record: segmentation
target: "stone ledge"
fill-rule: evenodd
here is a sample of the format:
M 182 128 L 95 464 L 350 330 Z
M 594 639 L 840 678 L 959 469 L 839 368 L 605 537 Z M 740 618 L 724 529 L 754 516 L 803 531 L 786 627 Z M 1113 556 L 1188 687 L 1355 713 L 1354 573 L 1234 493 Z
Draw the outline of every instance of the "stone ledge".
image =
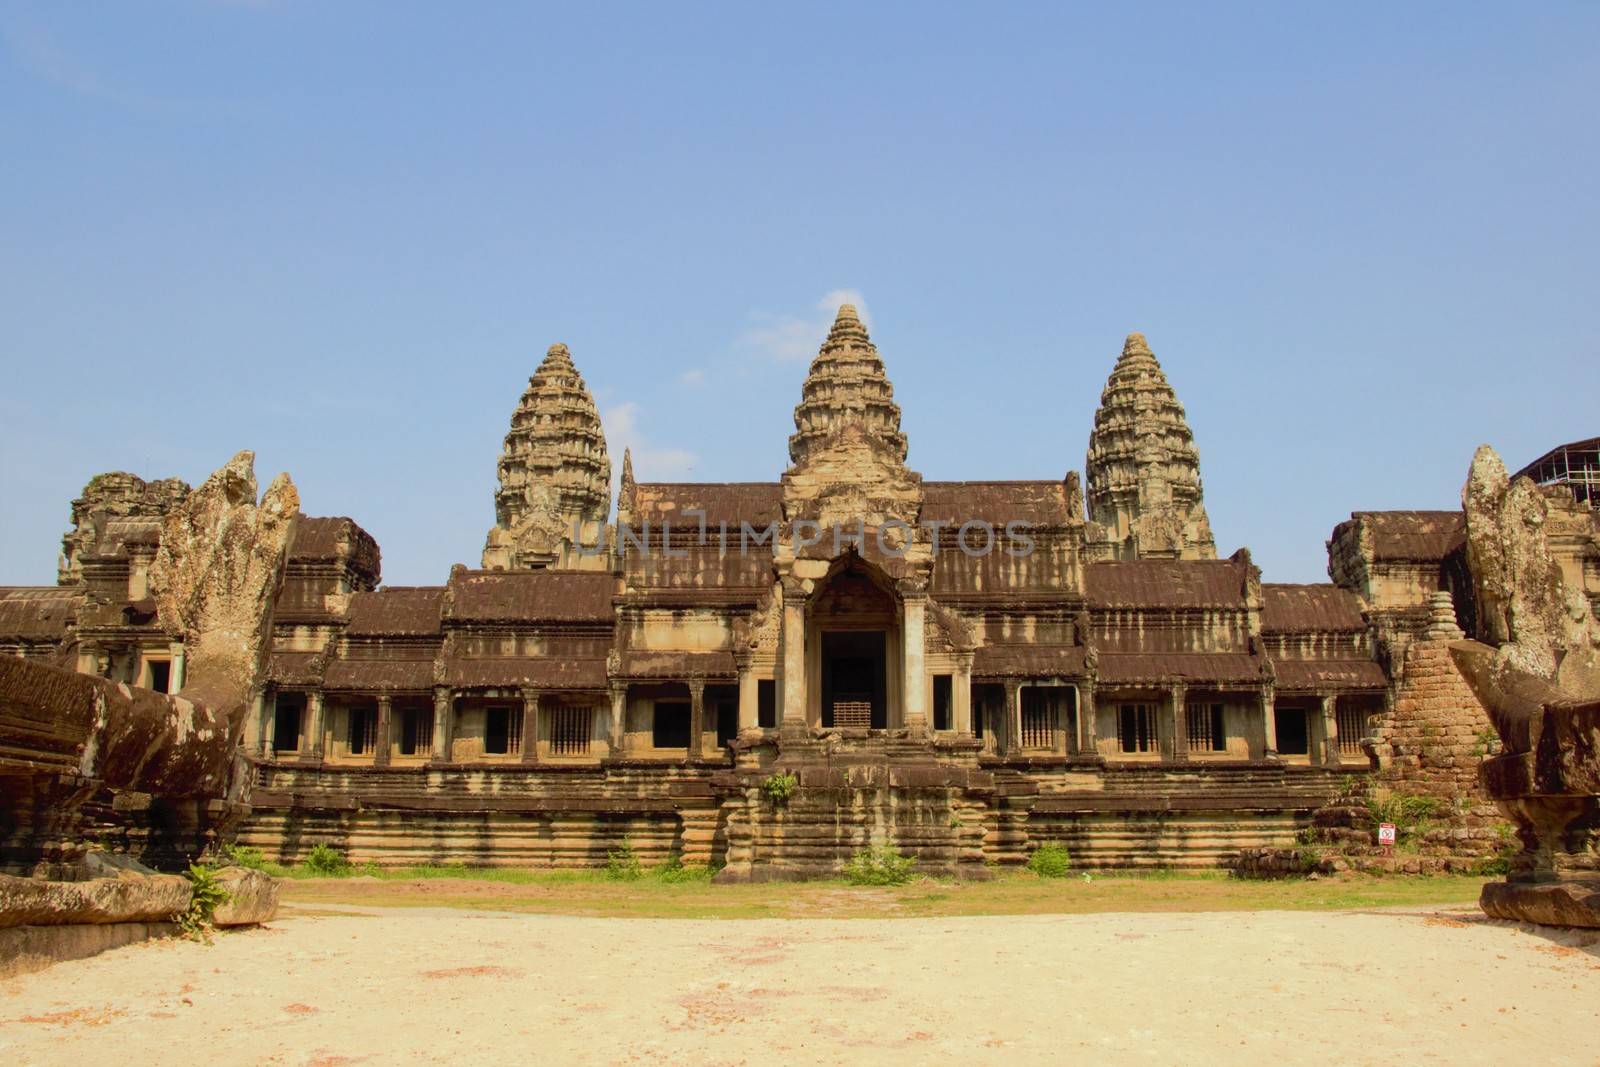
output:
M 124 923 L 91 923 L 51 926 L 19 926 L 0 929 L 0 980 L 42 970 L 60 962 L 90 957 L 105 951 L 154 938 L 173 936 L 177 926 L 168 922 L 128 922 Z
M 1528 922 L 1544 925 L 1589 928 L 1600 928 L 1600 879 L 1543 883 L 1492 882 L 1485 885 L 1480 896 L 1480 908 L 1491 918 Z

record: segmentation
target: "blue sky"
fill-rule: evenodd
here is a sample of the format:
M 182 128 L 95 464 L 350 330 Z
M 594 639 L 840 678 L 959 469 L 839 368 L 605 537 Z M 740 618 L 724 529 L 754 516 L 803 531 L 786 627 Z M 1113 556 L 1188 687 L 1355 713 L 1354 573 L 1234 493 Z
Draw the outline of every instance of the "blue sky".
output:
M 1143 330 L 1190 413 L 1219 549 L 1249 545 L 1268 580 L 1324 580 L 1326 535 L 1352 509 L 1454 506 L 1474 446 L 1490 441 L 1514 468 L 1557 442 L 1596 434 L 1600 379 L 1600 4 L 1230 5 L 464 5 L 191 0 L 167 3 L 0 3 L 0 481 L 0 583 L 50 583 L 70 501 L 96 471 L 201 479 L 240 447 L 256 449 L 260 480 L 288 469 L 310 514 L 349 514 L 379 538 L 389 583 L 442 583 L 452 562 L 476 564 L 492 514 L 495 462 L 515 400 L 550 342 L 566 341 L 601 405 L 615 462 L 631 444 L 640 479 L 773 480 L 782 472 L 799 387 L 839 292 L 859 293 L 903 408 L 912 466 L 931 479 L 1052 478 L 1082 467 L 1094 406 L 1127 331 Z

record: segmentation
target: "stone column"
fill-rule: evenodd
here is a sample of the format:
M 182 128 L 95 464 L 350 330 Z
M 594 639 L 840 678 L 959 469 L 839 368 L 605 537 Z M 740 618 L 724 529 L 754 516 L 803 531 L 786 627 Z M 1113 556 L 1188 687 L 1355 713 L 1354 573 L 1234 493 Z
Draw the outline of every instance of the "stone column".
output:
M 1059 688 L 1053 691 L 1057 710 L 1054 747 L 1056 754 L 1063 757 L 1069 754 L 1071 748 L 1075 741 L 1070 735 L 1067 719 L 1067 704 L 1064 698 L 1073 691 L 1064 688 Z
M 307 700 L 308 722 L 306 726 L 306 741 L 309 754 L 319 761 L 323 758 L 325 751 L 325 724 L 324 695 L 319 689 L 309 693 Z
M 523 704 L 522 725 L 522 740 L 520 758 L 523 763 L 538 763 L 540 691 L 532 688 L 523 688 L 520 692 Z
M 626 711 L 627 685 L 614 682 L 610 688 L 610 722 L 608 736 L 611 758 L 620 758 L 624 755 L 626 742 Z
M 971 674 L 973 657 L 971 653 L 959 655 L 952 681 L 952 726 L 955 733 L 964 737 L 971 737 L 973 733 L 972 708 L 972 683 Z
M 385 766 L 389 764 L 392 745 L 392 705 L 391 698 L 387 693 L 377 696 L 377 719 L 375 735 L 374 764 L 378 766 Z
M 692 760 L 701 759 L 703 755 L 704 739 L 704 681 L 700 679 L 692 679 L 689 683 L 691 701 L 688 758 Z
M 171 658 L 169 684 L 169 693 L 174 694 L 181 692 L 186 680 L 186 656 L 184 642 L 172 642 L 169 646 L 169 653 Z
M 1003 751 L 1008 755 L 1020 754 L 1022 746 L 1020 689 L 1022 684 L 1020 679 L 1010 678 L 1005 680 L 1005 742 Z
M 805 649 L 805 607 L 803 595 L 798 582 L 787 580 L 783 583 L 782 670 L 782 705 L 780 726 L 784 734 L 804 736 L 808 732 Z
M 440 686 L 433 690 L 434 722 L 431 757 L 434 762 L 447 762 L 452 754 L 451 733 L 452 725 L 452 694 L 449 688 Z
M 1078 685 L 1078 709 L 1080 737 L 1080 752 L 1093 755 L 1098 752 L 1097 721 L 1097 709 L 1094 681 L 1086 679 Z
M 101 666 L 101 661 L 105 654 L 104 650 L 96 643 L 85 641 L 78 645 L 76 669 L 78 673 L 94 676 L 103 676 L 104 672 Z
M 749 666 L 745 665 L 738 671 L 738 733 L 758 728 L 759 697 L 758 684 Z
M 1321 697 L 1321 761 L 1324 766 L 1335 767 L 1340 766 L 1339 739 L 1336 696 L 1324 693 Z
M 1169 689 L 1170 713 L 1169 721 L 1170 745 L 1170 759 L 1174 761 L 1185 761 L 1188 757 L 1186 718 L 1186 687 L 1182 685 L 1174 685 Z
M 275 698 L 269 685 L 252 689 L 252 720 L 255 738 L 255 749 L 260 757 L 270 756 L 273 746 L 272 729 L 269 725 L 269 720 L 275 716 L 269 715 L 268 708 L 275 708 Z
M 928 699 L 927 692 L 928 684 L 925 666 L 925 620 L 926 598 L 919 595 L 907 595 L 903 598 L 902 659 L 902 690 L 903 724 L 913 738 L 925 736 L 929 728 Z
M 1262 726 L 1263 734 L 1262 759 L 1276 758 L 1275 690 L 1270 686 L 1265 686 L 1261 693 Z

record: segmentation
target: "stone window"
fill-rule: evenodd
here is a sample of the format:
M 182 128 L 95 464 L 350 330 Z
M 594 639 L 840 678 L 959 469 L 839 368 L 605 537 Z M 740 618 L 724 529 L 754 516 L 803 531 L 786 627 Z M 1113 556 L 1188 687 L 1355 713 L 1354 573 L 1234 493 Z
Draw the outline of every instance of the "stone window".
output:
M 484 752 L 488 755 L 511 755 L 521 753 L 521 711 L 504 705 L 495 705 L 485 708 Z
M 690 704 L 683 701 L 656 701 L 653 708 L 652 743 L 655 748 L 687 748 L 689 744 L 690 724 Z
M 1059 724 L 1065 725 L 1067 703 L 1070 691 L 1063 687 L 1055 686 L 1027 686 L 1021 690 L 1021 721 L 1022 734 L 1021 743 L 1023 748 L 1046 749 L 1053 747 L 1055 731 Z
M 770 729 L 777 727 L 775 679 L 761 679 L 757 681 L 758 727 Z
M 1159 750 L 1156 710 L 1153 704 L 1120 704 L 1118 716 L 1118 737 L 1120 750 L 1125 753 L 1153 753 Z
M 408 706 L 400 710 L 401 731 L 400 736 L 400 755 L 411 756 L 431 753 L 433 738 L 433 722 L 432 709 L 419 706 Z
M 1361 743 L 1366 731 L 1366 715 L 1361 707 L 1339 702 L 1336 711 L 1336 719 L 1338 734 L 1338 750 L 1340 755 L 1360 756 L 1364 754 Z
M 169 660 L 163 659 L 146 659 L 147 687 L 152 690 L 159 693 L 169 693 L 171 678 L 171 664 Z
M 1309 751 L 1308 715 L 1305 708 L 1288 708 L 1278 707 L 1276 711 L 1276 751 L 1282 755 L 1307 755 Z
M 347 747 L 350 755 L 373 754 L 376 745 L 377 721 L 376 708 L 363 706 L 359 707 L 353 706 L 347 709 Z
M 953 725 L 952 710 L 953 694 L 952 677 L 946 673 L 933 676 L 933 704 L 932 708 L 933 728 L 937 730 L 950 730 Z
M 1189 703 L 1185 710 L 1185 721 L 1188 752 L 1221 752 L 1227 749 L 1223 704 L 1218 703 Z
M 281 752 L 299 751 L 302 725 L 302 716 L 305 705 L 305 697 L 300 694 L 278 694 L 275 699 L 273 738 L 273 750 Z
M 550 748 L 553 755 L 583 755 L 589 752 L 592 731 L 592 710 L 587 706 L 560 705 L 552 710 Z

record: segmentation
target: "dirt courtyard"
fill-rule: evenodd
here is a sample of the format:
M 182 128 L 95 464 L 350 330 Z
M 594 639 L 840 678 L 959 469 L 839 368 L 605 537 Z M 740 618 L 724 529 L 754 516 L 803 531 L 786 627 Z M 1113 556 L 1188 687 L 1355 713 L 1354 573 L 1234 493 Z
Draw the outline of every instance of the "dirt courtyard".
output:
M 1162 913 L 837 920 L 674 920 L 597 918 L 424 908 L 318 907 L 291 910 L 268 928 L 219 936 L 211 947 L 176 940 L 134 946 L 0 983 L 0 1061 L 9 1065 L 191 1062 L 296 1064 L 549 1062 L 746 1064 L 1315 1062 L 1595 1064 L 1600 1061 L 1600 937 L 1550 935 L 1481 920 L 1467 911 Z

